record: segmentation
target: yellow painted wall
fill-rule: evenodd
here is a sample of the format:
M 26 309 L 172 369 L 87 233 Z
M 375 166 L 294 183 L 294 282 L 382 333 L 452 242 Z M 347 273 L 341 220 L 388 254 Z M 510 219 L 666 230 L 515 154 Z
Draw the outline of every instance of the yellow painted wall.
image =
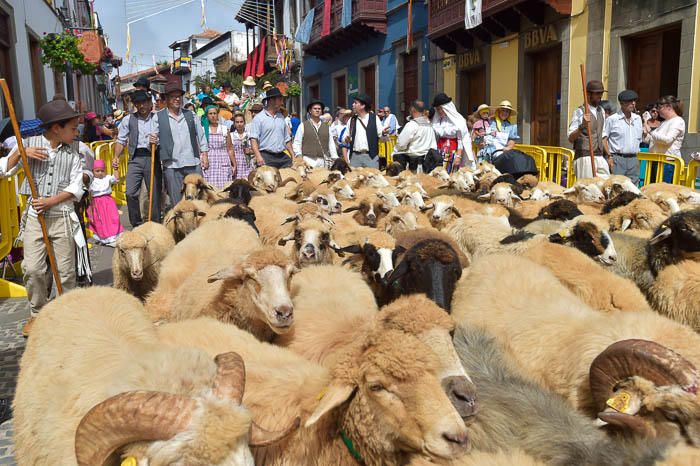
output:
M 518 37 L 516 35 L 500 42 L 491 44 L 490 78 L 491 76 L 490 89 L 490 104 L 495 106 L 503 100 L 510 100 L 513 105 L 517 107 L 518 97 Z
M 606 0 L 604 6 L 605 10 L 604 17 L 603 42 L 603 48 L 602 52 L 603 56 L 602 63 L 602 81 L 605 89 L 609 89 L 609 69 L 611 41 L 612 8 L 612 0 Z
M 584 99 L 580 68 L 580 64 L 586 64 L 588 27 L 588 8 L 584 0 L 572 0 L 572 15 L 570 23 L 570 35 L 569 74 L 567 119 L 571 117 L 575 108 L 581 105 Z
M 693 56 L 691 72 L 690 96 L 689 109 L 694 109 L 689 114 L 688 132 L 693 133 L 699 132 L 700 126 L 697 109 L 700 108 L 700 20 L 700 5 L 696 5 L 696 13 L 694 31 L 694 39 Z
M 443 61 L 443 74 L 444 88 L 443 92 L 452 98 L 456 100 L 457 90 L 457 82 L 456 61 L 454 55 L 445 54 L 445 57 Z

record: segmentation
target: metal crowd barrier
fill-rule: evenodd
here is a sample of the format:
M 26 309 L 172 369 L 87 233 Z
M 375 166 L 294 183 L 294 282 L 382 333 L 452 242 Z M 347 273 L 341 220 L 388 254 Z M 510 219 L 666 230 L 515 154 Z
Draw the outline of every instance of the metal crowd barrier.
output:
M 530 156 L 534 159 L 538 172 L 538 177 L 540 181 L 545 181 L 548 179 L 547 166 L 547 162 L 548 156 L 547 152 L 543 147 L 539 146 L 519 144 L 515 144 L 514 148 Z
M 112 196 L 118 205 L 126 205 L 126 175 L 129 158 L 126 147 L 120 158 L 119 169 L 119 182 L 112 187 Z M 114 152 L 115 141 L 98 141 L 94 147 L 95 157 L 105 162 L 107 174 L 113 174 L 112 163 Z
M 545 150 L 547 154 L 546 176 L 546 180 L 554 182 L 562 186 L 571 187 L 574 183 L 573 169 L 574 151 L 567 148 L 552 146 L 538 146 Z
M 700 160 L 691 160 L 687 165 L 685 181 L 686 186 L 692 189 L 696 189 L 696 184 L 697 180 L 700 175 L 699 171 L 700 169 Z
M 671 165 L 674 169 L 671 184 L 681 185 L 681 180 L 687 178 L 685 171 L 685 162 L 679 157 L 675 157 L 664 154 L 651 153 L 645 152 L 641 152 L 637 154 L 637 160 L 646 162 L 644 169 L 640 172 L 640 178 L 642 185 L 663 182 L 665 168 Z
M 22 285 L 5 280 L 5 273 L 9 267 L 17 275 L 19 271 L 10 260 L 9 255 L 13 247 L 14 242 L 19 232 L 19 218 L 17 188 L 24 176 L 19 173 L 9 177 L 0 177 L 0 260 L 2 263 L 2 276 L 0 276 L 0 298 L 10 298 L 27 297 L 26 290 Z
M 393 160 L 392 154 L 397 140 L 397 136 L 390 136 L 385 139 L 380 139 L 378 148 L 379 152 L 378 156 L 381 158 L 386 158 L 387 165 L 391 164 Z

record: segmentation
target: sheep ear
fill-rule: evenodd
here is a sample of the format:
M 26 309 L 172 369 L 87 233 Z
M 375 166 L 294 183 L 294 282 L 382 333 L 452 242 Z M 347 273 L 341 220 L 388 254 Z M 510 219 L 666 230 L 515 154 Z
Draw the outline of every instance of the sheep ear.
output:
M 341 248 L 335 241 L 331 239 L 329 243 L 329 247 L 340 257 L 344 257 L 345 256 L 344 252 L 344 248 Z
M 422 192 L 421 195 L 424 200 L 426 200 L 430 199 L 430 197 L 426 192 Z
M 286 220 L 279 225 L 284 225 L 292 222 L 300 220 L 299 216 L 297 215 L 293 215 L 295 216 L 290 216 L 285 219 Z
M 659 231 L 656 235 L 649 239 L 649 244 L 653 245 L 658 243 L 664 240 L 672 234 L 672 229 L 667 226 L 663 225 L 663 230 Z
M 522 200 L 518 195 L 513 193 L 512 195 L 511 193 L 511 198 L 516 202 L 521 202 Z
M 359 254 L 363 252 L 363 248 L 359 245 L 358 244 L 354 244 L 342 248 L 340 249 L 344 252 L 354 254 Z
M 335 383 L 329 387 L 327 391 L 323 395 L 315 410 L 307 420 L 305 424 L 307 428 L 314 424 L 327 413 L 349 400 L 355 390 L 355 385 Z
M 453 206 L 450 209 L 457 217 L 461 218 L 461 214 L 457 208 Z
M 562 230 L 558 232 L 553 234 L 551 234 L 548 238 L 548 240 L 553 243 L 562 244 L 566 241 L 565 240 L 569 237 L 569 232 L 566 230 Z
M 346 213 L 359 210 L 360 208 L 360 206 L 358 204 L 357 206 L 349 207 L 343 210 L 343 213 Z
M 569 188 L 568 188 L 563 191 L 563 194 L 572 194 L 576 192 L 576 188 L 577 187 L 573 186 Z
M 490 200 L 491 196 L 491 195 L 490 191 L 489 193 L 483 194 L 477 197 L 477 199 L 481 201 Z
M 222 280 L 227 280 L 231 279 L 238 280 L 242 279 L 246 275 L 246 271 L 239 266 L 229 266 L 221 269 L 208 277 L 207 282 L 211 283 Z
M 623 232 L 627 230 L 630 226 L 632 224 L 632 220 L 628 218 L 625 218 L 622 223 L 621 227 L 621 231 Z
M 421 210 L 426 211 L 433 209 L 434 209 L 434 202 L 433 204 L 425 205 L 423 209 Z
M 297 201 L 297 204 L 301 204 L 311 202 L 313 202 L 313 200 L 309 197 Z
M 293 232 L 288 235 L 278 240 L 278 245 L 281 246 L 285 246 L 287 242 L 295 240 L 294 239 L 294 232 Z

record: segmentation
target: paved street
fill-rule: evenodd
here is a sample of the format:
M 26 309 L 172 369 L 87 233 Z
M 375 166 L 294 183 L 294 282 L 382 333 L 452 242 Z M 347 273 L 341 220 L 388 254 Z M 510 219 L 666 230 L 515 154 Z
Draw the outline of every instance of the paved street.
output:
M 21 329 L 29 316 L 29 309 L 26 299 L 0 299 L 0 397 L 12 397 L 14 392 L 19 363 L 26 341 L 21 334 Z M 93 271 L 93 277 L 95 284 L 108 285 L 112 283 L 111 266 L 112 248 L 95 245 L 90 250 L 90 254 Z M 0 465 L 15 465 L 14 450 L 12 443 L 13 426 L 12 420 L 0 425 Z

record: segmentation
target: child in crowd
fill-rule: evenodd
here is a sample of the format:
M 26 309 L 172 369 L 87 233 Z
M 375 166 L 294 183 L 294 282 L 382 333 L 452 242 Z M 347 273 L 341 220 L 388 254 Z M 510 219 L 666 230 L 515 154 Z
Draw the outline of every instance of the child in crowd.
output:
M 114 247 L 117 240 L 123 231 L 123 227 L 120 222 L 119 214 L 116 203 L 112 197 L 112 185 L 119 183 L 119 176 L 118 169 L 114 169 L 114 175 L 106 175 L 105 164 L 104 160 L 95 160 L 93 167 L 94 178 L 89 188 L 92 201 L 88 210 L 89 227 L 93 232 L 97 242 L 104 245 Z

